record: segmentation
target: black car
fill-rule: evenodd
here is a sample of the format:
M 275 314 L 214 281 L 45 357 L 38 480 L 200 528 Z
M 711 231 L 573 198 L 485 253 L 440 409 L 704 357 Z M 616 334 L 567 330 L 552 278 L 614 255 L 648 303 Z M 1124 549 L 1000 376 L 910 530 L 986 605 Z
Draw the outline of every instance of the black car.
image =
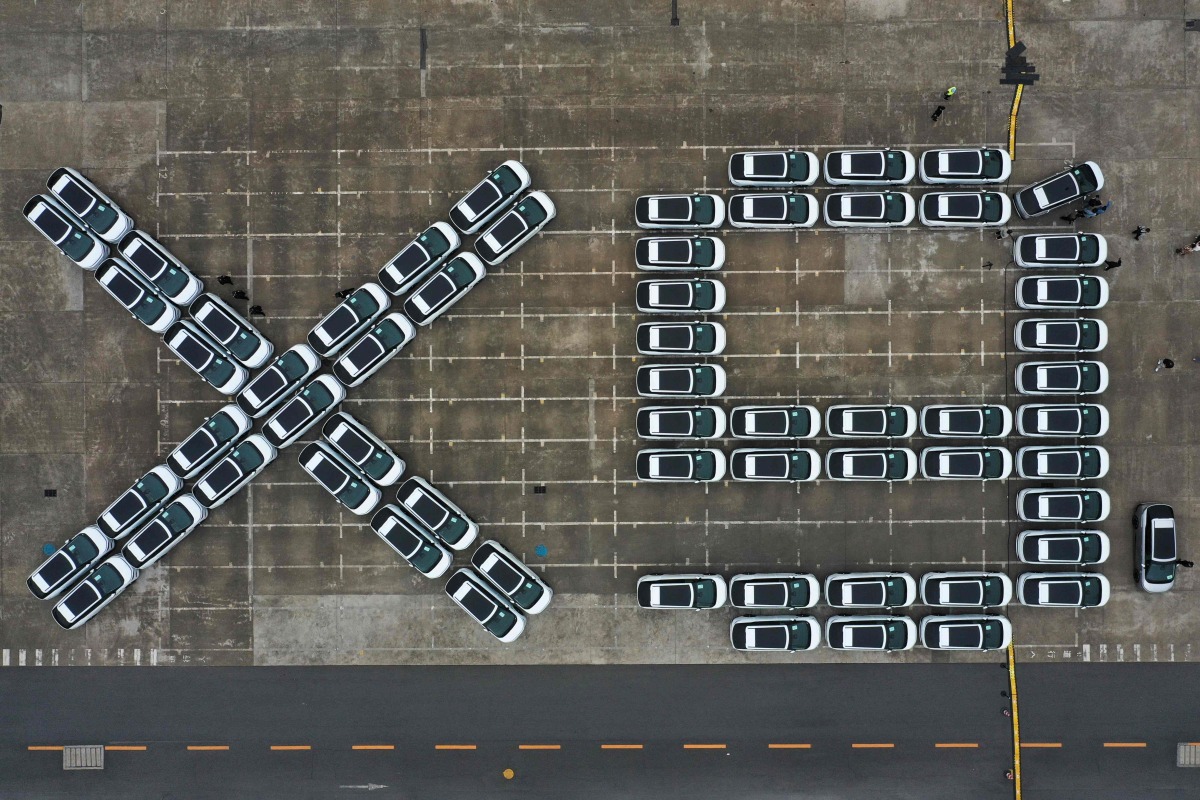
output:
M 807 151 L 783 150 L 781 151 L 737 152 L 730 157 L 728 172 L 730 182 L 736 186 L 788 187 L 807 186 L 813 184 L 820 175 L 820 165 L 816 154 Z
M 1067 234 L 1030 234 L 1018 236 L 1014 246 L 1014 258 L 1017 265 L 1027 268 L 1050 267 L 1062 267 L 1073 268 L 1098 266 L 1104 262 L 1108 251 L 1106 239 L 1102 236 L 1093 234 Z
M 153 331 L 161 334 L 180 318 L 180 311 L 173 305 L 163 300 L 156 291 L 137 271 L 118 260 L 110 258 L 99 267 L 95 274 L 96 281 L 136 319 Z
M 912 435 L 916 427 L 916 414 L 914 409 L 907 405 L 835 405 L 828 408 L 826 414 L 826 431 L 829 436 L 843 438 L 872 437 L 907 437 Z
M 298 390 L 305 379 L 312 375 L 320 366 L 320 359 L 314 350 L 306 344 L 298 344 L 288 349 L 269 366 L 258 374 L 238 393 L 236 400 L 238 407 L 249 416 L 256 418 L 261 417 L 294 392 Z
M 723 284 L 719 281 L 708 279 L 699 280 L 646 280 L 638 282 L 635 293 L 637 311 L 644 313 L 715 313 L 723 308 L 725 301 L 725 290 Z
M 1018 279 L 1014 292 L 1017 305 L 1026 310 L 1073 310 L 1096 309 L 1104 306 L 1108 302 L 1109 288 L 1106 280 L 1099 276 L 1075 275 L 1071 276 L 1028 276 Z
M 1028 479 L 1065 479 L 1074 480 L 1097 479 L 1107 474 L 1109 462 L 1108 454 L 1104 447 L 1086 446 L 1051 446 L 1049 447 L 1026 447 L 1019 450 L 1016 457 L 1017 470 L 1020 477 Z
M 693 237 L 646 237 L 638 239 L 635 245 L 635 263 L 638 269 L 650 271 L 662 271 L 717 270 L 724 264 L 725 250 L 723 242 L 718 238 L 710 236 L 695 236 Z
M 860 192 L 856 193 L 831 193 L 825 197 L 825 218 L 828 225 L 835 227 L 900 227 L 910 224 L 916 215 L 916 203 L 912 195 L 902 192 Z
M 1019 492 L 1016 501 L 1018 516 L 1024 521 L 1047 521 L 1088 522 L 1101 521 L 1107 518 L 1111 505 L 1108 493 L 1101 489 L 1065 488 L 1063 489 L 1024 489 Z
M 834 185 L 848 184 L 895 185 L 906 183 L 911 180 L 915 172 L 915 158 L 907 151 L 885 148 L 862 150 L 840 150 L 832 151 L 826 155 L 824 164 L 826 181 Z
M 922 646 L 932 650 L 952 650 L 989 651 L 1007 648 L 1011 640 L 1011 624 L 1005 617 L 982 615 L 950 615 L 946 616 L 931 616 L 923 619 L 920 628 Z
M 499 265 L 548 224 L 556 215 L 556 206 L 544 192 L 534 191 L 521 200 L 517 205 L 502 216 L 476 240 L 474 247 L 481 260 L 491 267 Z
M 445 260 L 462 243 L 458 233 L 448 223 L 436 222 L 395 255 L 378 273 L 378 282 L 392 296 L 401 296 L 425 277 Z
M 396 497 L 401 509 L 427 531 L 456 550 L 464 549 L 477 539 L 478 526 L 455 504 L 440 491 L 421 477 L 413 476 L 404 481 L 397 489 Z
M 360 287 L 336 306 L 307 333 L 307 343 L 321 358 L 330 358 L 350 341 L 371 325 L 376 318 L 390 307 L 390 298 L 378 284 L 368 283 Z
M 719 438 L 725 431 L 725 411 L 718 406 L 650 406 L 637 409 L 635 428 L 641 438 L 664 439 L 684 439 Z
M 1104 186 L 1104 176 L 1098 165 L 1094 162 L 1088 161 L 1026 187 L 1014 196 L 1014 201 L 1019 214 L 1026 219 L 1042 215 L 1054 209 L 1098 191 Z
M 812 438 L 819 433 L 821 422 L 820 414 L 815 407 L 804 405 L 797 406 L 782 405 L 778 406 L 736 406 L 730 413 L 730 433 L 736 438 L 757 439 Z
M 422 326 L 428 325 L 457 303 L 479 282 L 486 276 L 486 268 L 473 253 L 461 253 L 439 269 L 404 302 L 403 309 L 407 317 L 416 324 Z
M 1031 404 L 1019 406 L 1015 415 L 1017 431 L 1021 436 L 1042 437 L 1090 437 L 1103 436 L 1109 429 L 1109 415 L 1106 407 L 1095 404 L 1052 404 Z
M 1136 532 L 1135 541 L 1135 578 L 1143 590 L 1155 593 L 1168 591 L 1174 584 L 1178 562 L 1178 545 L 1175 515 L 1171 506 L 1160 503 L 1145 503 L 1138 506 L 1133 517 L 1133 524 Z
M 465 235 L 477 232 L 504 208 L 515 200 L 519 193 L 530 186 L 531 180 L 529 173 L 519 161 L 508 160 L 493 170 L 478 184 L 453 206 L 449 214 L 451 222 Z
M 933 447 L 922 450 L 920 456 L 922 477 L 932 480 L 1003 480 L 1009 476 L 1012 466 L 1011 456 L 1006 449 L 999 447 Z
M 730 602 L 734 607 L 755 610 L 770 609 L 809 608 L 816 604 L 820 596 L 820 584 L 813 575 L 799 573 L 752 573 L 735 575 L 728 583 Z
M 921 197 L 919 215 L 922 223 L 931 227 L 977 227 L 1002 225 L 1008 222 L 1011 215 L 1011 204 L 1006 195 L 998 192 L 931 192 Z
M 636 375 L 636 387 L 639 395 L 650 397 L 717 397 L 723 393 L 726 385 L 726 376 L 723 368 L 717 365 L 697 364 L 667 365 L 661 363 L 639 366 Z
M 919 162 L 919 171 L 922 182 L 932 184 L 987 184 L 1002 183 L 1008 178 L 1011 171 L 1011 160 L 1006 151 L 996 148 L 983 147 L 967 149 L 934 149 L 922 153 Z
M 923 407 L 920 417 L 920 426 L 923 435 L 938 438 L 965 437 L 978 437 L 985 438 L 1006 436 L 1010 432 L 1012 424 L 1012 414 L 1007 407 L 996 405 L 969 405 L 939 404 Z
M 1019 560 L 1024 563 L 1085 565 L 1102 563 L 1108 559 L 1110 544 L 1106 534 L 1097 530 L 1053 530 L 1049 531 L 1025 531 L 1018 535 L 1015 548 Z
M 372 530 L 394 551 L 425 577 L 436 578 L 446 573 L 453 560 L 452 554 L 439 542 L 395 506 L 385 505 L 375 512 L 370 523 Z
M 739 194 L 731 197 L 728 204 L 729 220 L 734 227 L 748 228 L 783 229 L 806 228 L 815 224 L 819 216 L 819 204 L 815 195 L 798 193 L 761 193 L 757 194 Z
M 938 607 L 994 607 L 1008 605 L 1012 596 L 1012 581 L 1007 575 L 997 572 L 934 572 L 924 574 L 920 583 L 921 601 L 928 605 Z
M 821 459 L 817 451 L 811 449 L 789 448 L 772 449 L 762 448 L 741 448 L 733 451 L 730 457 L 729 471 L 732 478 L 739 481 L 782 481 L 799 482 L 816 480 L 820 473 Z
M 668 228 L 718 228 L 724 220 L 725 212 L 724 202 L 719 195 L 696 193 L 691 195 L 648 195 L 637 198 L 635 205 L 635 220 L 638 227 L 651 229 Z

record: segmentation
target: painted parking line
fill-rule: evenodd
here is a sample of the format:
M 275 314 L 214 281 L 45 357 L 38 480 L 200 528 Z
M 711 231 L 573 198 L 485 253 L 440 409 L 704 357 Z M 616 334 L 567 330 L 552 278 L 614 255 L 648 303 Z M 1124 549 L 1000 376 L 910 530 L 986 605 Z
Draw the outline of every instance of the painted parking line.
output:
M 979 743 L 935 743 L 935 748 L 942 749 L 975 749 L 980 747 Z
M 271 745 L 270 748 L 273 751 L 308 751 L 312 749 L 312 746 L 308 745 Z
M 41 746 L 28 746 L 27 751 L 61 751 L 65 748 L 61 746 L 39 745 Z
M 518 746 L 520 750 L 561 750 L 561 745 L 555 744 L 521 744 Z
M 602 750 L 642 750 L 645 746 L 641 744 L 601 744 L 600 746 Z
M 852 749 L 891 749 L 895 747 L 895 743 L 852 743 Z
M 720 743 L 686 743 L 682 745 L 684 750 L 721 750 L 726 749 L 726 744 Z
M 375 751 L 388 751 L 395 750 L 395 745 L 383 744 L 358 744 L 350 746 L 352 750 Z
M 1147 748 L 1147 742 L 1104 742 L 1103 745 L 1106 748 Z
M 227 745 L 187 745 L 187 751 L 227 751 L 231 748 Z
M 1062 748 L 1062 742 L 1028 742 L 1024 741 L 1020 743 L 1022 748 L 1038 748 L 1042 749 L 1055 748 Z
M 436 750 L 461 751 L 473 751 L 477 749 L 477 746 L 473 744 L 438 744 L 434 746 Z
M 807 743 L 768 743 L 768 749 L 811 749 L 812 745 Z
M 147 746 L 141 745 L 105 745 L 105 751 L 132 752 L 141 752 L 147 750 Z

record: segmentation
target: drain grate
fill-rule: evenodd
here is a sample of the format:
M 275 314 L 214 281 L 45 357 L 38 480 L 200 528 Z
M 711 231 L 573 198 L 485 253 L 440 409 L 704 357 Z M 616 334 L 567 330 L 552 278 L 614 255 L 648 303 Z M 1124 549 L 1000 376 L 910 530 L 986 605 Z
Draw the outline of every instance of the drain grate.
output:
M 1177 767 L 1200 767 L 1200 743 L 1179 743 L 1177 747 Z
M 104 769 L 104 745 L 83 745 L 81 746 L 67 746 L 63 748 L 63 770 Z

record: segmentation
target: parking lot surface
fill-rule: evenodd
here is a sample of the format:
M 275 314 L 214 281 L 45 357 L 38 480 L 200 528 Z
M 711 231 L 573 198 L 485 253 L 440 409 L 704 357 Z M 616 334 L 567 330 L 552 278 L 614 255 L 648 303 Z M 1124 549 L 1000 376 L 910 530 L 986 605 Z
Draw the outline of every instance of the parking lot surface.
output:
M 1012 88 L 998 85 L 1007 36 L 997 3 L 682 3 L 676 27 L 665 4 L 525 0 L 452 4 L 229 2 L 10 5 L 0 12 L 0 331 L 0 665 L 740 662 L 726 631 L 734 612 L 651 612 L 635 608 L 635 578 L 656 571 L 799 571 L 996 569 L 1016 576 L 1014 498 L 1029 482 L 659 486 L 634 481 L 636 355 L 632 203 L 638 194 L 699 189 L 729 192 L 725 163 L 733 150 L 779 145 L 809 148 L 1005 143 Z M 559 208 L 551 225 L 348 399 L 345 406 L 555 587 L 555 600 L 515 645 L 499 645 L 381 543 L 360 518 L 341 511 L 299 468 L 292 448 L 81 632 L 61 632 L 23 583 L 49 541 L 60 544 L 224 402 L 20 218 L 19 208 L 60 164 L 80 167 L 234 307 L 263 306 L 259 327 L 283 351 L 336 303 L 333 292 L 360 284 L 498 162 L 519 158 Z M 1200 162 L 1195 84 L 1200 38 L 1186 36 L 1182 2 L 1109 7 L 1044 1 L 1018 4 L 1017 32 L 1043 77 L 1022 102 L 1011 190 L 1086 158 L 1102 163 L 1113 210 L 1074 227 L 1110 236 L 1112 301 L 1097 315 L 1107 321 L 1111 473 L 1097 484 L 1113 495 L 1110 605 L 1082 612 L 1008 607 L 1021 660 L 1178 661 L 1199 659 L 1198 576 L 1185 569 L 1171 594 L 1149 597 L 1133 584 L 1129 517 L 1139 501 L 1174 504 L 1185 558 L 1195 557 L 1198 416 L 1188 413 L 1196 388 L 1197 263 L 1172 252 L 1192 239 Z M 752 402 L 1004 402 L 1015 408 L 1012 287 L 1019 271 L 993 233 L 903 229 L 879 234 L 818 228 L 798 233 L 724 230 L 727 334 L 725 407 Z M 1015 232 L 1070 228 L 1053 215 L 1011 225 Z M 928 117 L 948 85 L 960 88 L 936 126 Z M 864 660 L 823 649 L 787 660 Z M 919 648 L 890 660 L 946 659 Z M 1128 232 L 1140 224 L 1152 232 L 1136 243 Z

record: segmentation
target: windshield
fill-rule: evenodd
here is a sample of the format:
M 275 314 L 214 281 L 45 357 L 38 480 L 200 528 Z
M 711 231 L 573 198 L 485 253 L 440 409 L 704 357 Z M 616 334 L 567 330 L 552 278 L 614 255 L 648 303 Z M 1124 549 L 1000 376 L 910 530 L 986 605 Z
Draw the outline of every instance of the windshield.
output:
M 884 196 L 884 201 L 886 208 L 885 217 L 888 222 L 903 222 L 907 215 L 907 207 L 905 201 L 905 195 L 897 193 L 889 193 Z

